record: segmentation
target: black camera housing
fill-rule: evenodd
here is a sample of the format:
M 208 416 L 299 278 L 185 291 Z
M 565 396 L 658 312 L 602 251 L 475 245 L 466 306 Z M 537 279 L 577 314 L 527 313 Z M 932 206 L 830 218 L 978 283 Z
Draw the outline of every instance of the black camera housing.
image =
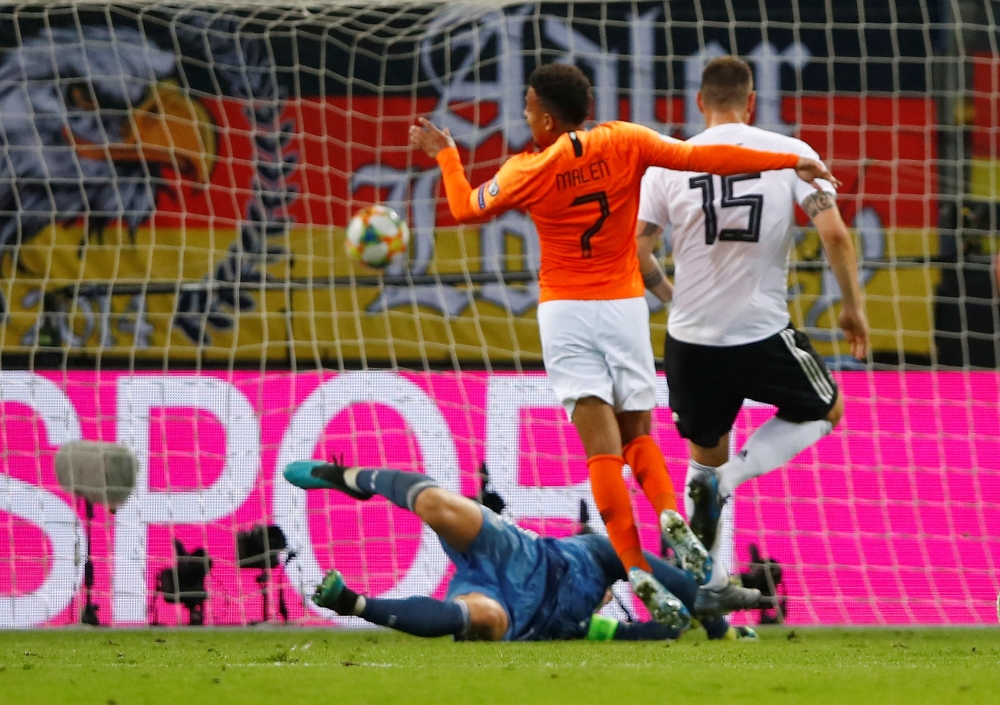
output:
M 241 531 L 237 533 L 237 556 L 239 568 L 270 570 L 280 565 L 279 553 L 287 548 L 287 540 L 280 527 L 273 525 L 257 525 L 248 531 Z
M 188 553 L 179 539 L 174 539 L 174 545 L 176 561 L 174 566 L 163 569 L 158 575 L 156 581 L 156 591 L 163 595 L 164 601 L 170 604 L 182 604 L 189 612 L 189 625 L 200 626 L 204 621 L 203 607 L 208 595 L 205 586 L 205 580 L 212 567 L 212 561 L 203 547 Z

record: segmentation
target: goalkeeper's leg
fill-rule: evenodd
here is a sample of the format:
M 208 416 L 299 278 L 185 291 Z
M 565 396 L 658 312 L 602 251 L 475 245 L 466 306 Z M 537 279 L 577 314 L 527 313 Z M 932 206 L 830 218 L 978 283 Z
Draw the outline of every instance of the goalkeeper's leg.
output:
M 474 593 L 457 597 L 453 602 L 418 596 L 402 599 L 380 599 L 361 595 L 348 588 L 340 571 L 330 570 L 311 598 L 318 605 L 346 616 L 357 616 L 375 625 L 388 627 L 420 637 L 437 637 L 450 635 L 460 639 L 501 640 L 507 630 L 508 624 L 506 612 L 496 601 L 484 595 Z
M 284 471 L 285 478 L 294 485 L 307 489 L 336 489 L 357 499 L 365 500 L 375 495 L 384 497 L 397 506 L 414 512 L 449 545 L 460 552 L 464 552 L 479 533 L 483 523 L 482 509 L 474 501 L 440 488 L 434 479 L 424 474 L 387 469 L 369 469 L 348 467 L 341 463 L 310 460 L 291 463 Z
M 487 640 L 501 640 L 510 626 L 506 612 L 497 601 L 485 595 L 473 592 L 445 601 L 420 596 L 403 599 L 379 599 L 360 595 L 347 587 L 339 570 L 329 572 L 314 594 L 314 602 L 340 614 L 358 616 L 376 625 L 386 626 L 418 636 L 432 637 L 449 635 Z M 473 501 L 440 488 L 433 479 L 420 473 L 381 469 L 346 468 L 341 464 L 315 461 L 319 468 L 298 468 L 295 473 L 285 472 L 286 477 L 296 485 L 296 477 L 309 477 L 301 484 L 311 484 L 319 480 L 362 500 L 376 494 L 385 497 L 395 505 L 413 511 L 452 548 L 460 553 L 465 552 L 483 527 L 483 509 Z

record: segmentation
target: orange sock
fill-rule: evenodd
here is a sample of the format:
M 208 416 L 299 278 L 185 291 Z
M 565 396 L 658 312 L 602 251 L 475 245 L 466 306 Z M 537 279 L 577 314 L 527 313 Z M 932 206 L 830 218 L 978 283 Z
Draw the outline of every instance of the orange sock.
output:
M 608 532 L 609 538 L 625 569 L 636 567 L 651 572 L 651 568 L 642 553 L 639 537 L 632 510 L 629 494 L 622 476 L 622 469 L 625 463 L 623 456 L 609 455 L 597 455 L 588 459 L 588 468 L 594 499 Z
M 669 474 L 663 454 L 651 436 L 644 435 L 635 439 L 625 446 L 623 453 L 625 461 L 631 468 L 635 477 L 658 515 L 666 509 L 677 510 L 676 492 Z

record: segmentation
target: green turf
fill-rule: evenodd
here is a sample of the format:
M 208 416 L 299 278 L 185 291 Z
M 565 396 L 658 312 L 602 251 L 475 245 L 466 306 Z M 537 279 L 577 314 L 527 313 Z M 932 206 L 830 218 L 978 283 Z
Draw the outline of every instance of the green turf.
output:
M 54 703 L 212 705 L 271 703 L 330 705 L 345 703 L 618 703 L 739 703 L 749 705 L 779 703 L 1000 703 L 1000 629 L 857 630 L 765 629 L 759 643 L 711 643 L 691 633 L 678 643 L 454 643 L 448 640 L 421 640 L 387 632 L 352 632 L 289 629 L 264 630 L 65 630 L 0 633 L 0 704 Z

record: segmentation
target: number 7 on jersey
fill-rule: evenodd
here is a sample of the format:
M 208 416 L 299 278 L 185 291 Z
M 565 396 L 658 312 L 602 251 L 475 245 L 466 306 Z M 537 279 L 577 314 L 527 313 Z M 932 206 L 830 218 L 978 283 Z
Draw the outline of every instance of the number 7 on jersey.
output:
M 600 206 L 600 213 L 594 224 L 585 231 L 581 237 L 581 244 L 582 258 L 586 259 L 592 257 L 591 239 L 601 228 L 610 214 L 610 210 L 607 195 L 605 191 L 600 191 L 579 196 L 572 201 L 570 206 L 573 207 L 597 202 Z

